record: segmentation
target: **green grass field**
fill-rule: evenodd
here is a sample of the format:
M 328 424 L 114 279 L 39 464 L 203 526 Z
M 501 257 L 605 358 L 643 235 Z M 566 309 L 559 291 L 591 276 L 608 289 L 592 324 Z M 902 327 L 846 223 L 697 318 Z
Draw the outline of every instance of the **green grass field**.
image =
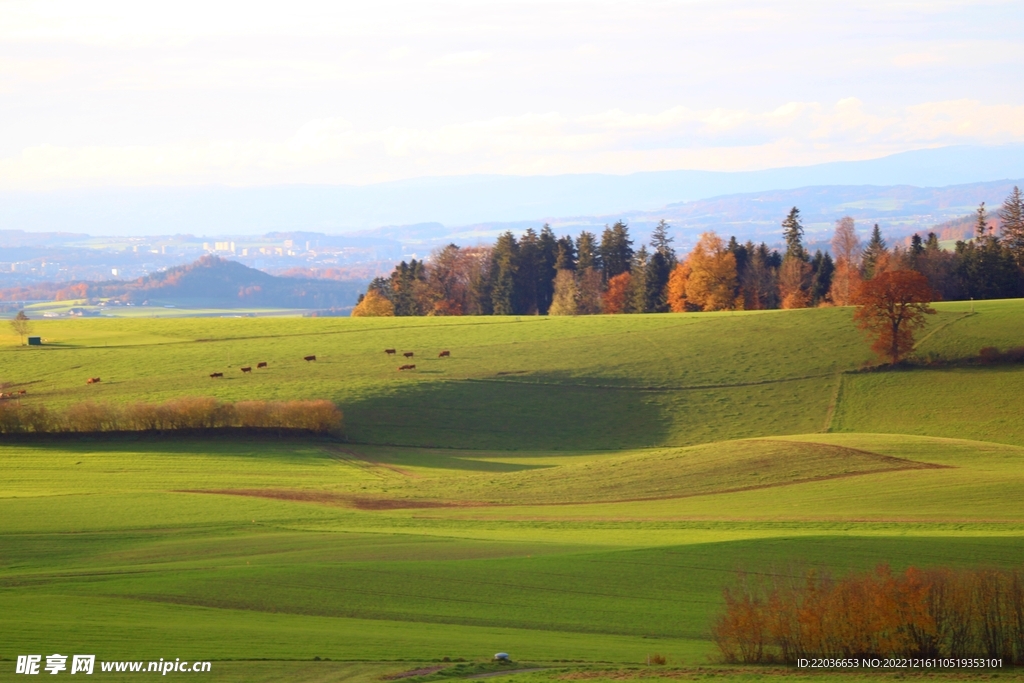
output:
M 1024 558 L 1024 367 L 936 367 L 860 374 L 870 355 L 846 308 L 779 312 L 558 318 L 318 319 L 62 319 L 35 322 L 47 345 L 19 348 L 13 336 L 0 337 L 0 383 L 54 409 L 84 401 L 158 401 L 184 395 L 208 395 L 228 400 L 329 398 L 345 411 L 346 440 L 128 437 L 11 440 L 0 445 L 0 680 L 12 679 L 17 654 L 87 653 L 104 660 L 212 659 L 211 680 L 377 681 L 402 671 L 443 667 L 408 681 L 465 679 L 498 650 L 539 671 L 498 677 L 523 683 L 585 679 L 689 678 L 757 679 L 786 672 L 721 667 L 709 637 L 709 624 L 737 571 L 799 573 L 810 567 L 841 573 L 877 565 L 1018 566 Z M 981 346 L 1016 347 L 1024 336 L 1024 300 L 941 304 L 919 340 L 919 353 L 953 359 L 973 356 Z M 399 373 L 384 348 L 415 351 L 416 371 Z M 640 666 L 652 652 L 668 656 L 667 670 Z M 246 376 L 237 368 L 261 361 L 270 369 Z M 787 672 L 811 680 L 834 680 L 837 675 Z

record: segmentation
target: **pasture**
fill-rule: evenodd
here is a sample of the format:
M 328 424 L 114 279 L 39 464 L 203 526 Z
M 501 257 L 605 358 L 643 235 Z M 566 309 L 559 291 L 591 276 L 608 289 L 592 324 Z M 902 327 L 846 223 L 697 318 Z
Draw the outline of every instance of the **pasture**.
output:
M 652 652 L 668 657 L 664 678 L 759 678 L 762 672 L 716 666 L 708 625 L 721 604 L 721 591 L 742 571 L 798 575 L 808 567 L 839 573 L 876 566 L 1020 566 L 1024 553 L 1024 434 L 1020 425 L 1024 367 L 937 367 L 859 374 L 870 355 L 846 308 L 779 312 L 558 318 L 262 319 L 89 319 L 33 321 L 48 344 L 32 349 L 0 337 L 0 384 L 54 408 L 84 401 L 161 401 L 190 394 L 237 400 L 331 399 L 345 412 L 346 439 L 91 437 L 10 440 L 0 445 L 0 681 L 11 675 L 17 654 L 90 653 L 103 660 L 176 658 L 213 661 L 212 680 L 371 680 L 428 666 L 430 680 L 463 679 L 496 651 L 545 670 L 498 678 L 522 683 L 659 676 L 642 664 Z M 919 342 L 920 353 L 950 359 L 972 356 L 983 346 L 1016 347 L 1024 334 L 1024 301 L 941 304 Z M 397 372 L 404 351 L 413 351 L 416 370 Z

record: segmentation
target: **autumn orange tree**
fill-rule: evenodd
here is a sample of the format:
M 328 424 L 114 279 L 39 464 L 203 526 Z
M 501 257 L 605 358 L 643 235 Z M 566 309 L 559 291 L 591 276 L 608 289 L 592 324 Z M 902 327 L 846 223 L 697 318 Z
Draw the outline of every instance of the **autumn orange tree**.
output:
M 855 300 L 860 306 L 853 316 L 857 325 L 873 339 L 872 350 L 881 358 L 895 365 L 913 348 L 915 331 L 925 324 L 925 315 L 937 312 L 929 304 L 937 297 L 924 275 L 915 271 L 901 270 L 880 273 L 873 279 L 860 283 Z
M 666 297 L 670 310 L 677 313 L 687 312 L 687 282 L 690 276 L 691 270 L 688 262 L 685 261 L 677 264 L 671 273 L 666 288 Z
M 370 289 L 351 313 L 351 317 L 389 317 L 395 315 L 394 305 L 378 291 L 374 289 Z
M 687 260 L 690 271 L 686 284 L 686 297 L 689 302 L 705 311 L 731 310 L 736 307 L 737 269 L 735 255 L 727 249 L 720 237 L 712 231 L 701 234 L 700 239 Z
M 608 287 L 604 295 L 603 300 L 604 312 L 612 314 L 623 313 L 628 312 L 628 297 L 630 290 L 632 277 L 628 270 L 611 278 L 608 283 Z

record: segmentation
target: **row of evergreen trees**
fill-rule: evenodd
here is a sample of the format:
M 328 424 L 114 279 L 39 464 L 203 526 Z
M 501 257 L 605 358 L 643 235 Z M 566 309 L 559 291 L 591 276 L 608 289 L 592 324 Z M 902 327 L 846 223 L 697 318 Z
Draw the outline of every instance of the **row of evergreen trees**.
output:
M 557 237 L 547 224 L 538 232 L 530 228 L 518 239 L 510 232 L 503 233 L 492 247 L 461 248 L 452 244 L 436 251 L 428 261 L 401 262 L 388 278 L 375 278 L 353 315 L 545 315 L 788 308 L 853 304 L 859 282 L 888 270 L 917 269 L 944 299 L 1024 297 L 1024 201 L 1016 187 L 998 212 L 998 232 L 982 203 L 977 212 L 974 239 L 957 242 L 954 251 L 941 249 L 937 235 L 913 236 L 908 246 L 888 247 L 877 224 L 867 245 L 862 248 L 852 217 L 838 220 L 830 252 L 807 252 L 799 210 L 794 207 L 782 223 L 783 251 L 749 241 L 742 245 L 734 237 L 725 242 L 714 233 L 705 233 L 692 251 L 681 260 L 673 248 L 668 224 L 661 220 L 648 243 L 635 249 L 626 224 L 620 221 L 604 229 L 600 237 L 584 230 L 578 237 Z

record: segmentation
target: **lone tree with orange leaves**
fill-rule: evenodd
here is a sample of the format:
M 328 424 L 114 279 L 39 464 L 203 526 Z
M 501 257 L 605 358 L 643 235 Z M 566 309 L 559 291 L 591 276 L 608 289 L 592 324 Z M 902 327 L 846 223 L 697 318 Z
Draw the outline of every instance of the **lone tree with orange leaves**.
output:
M 735 255 L 726 246 L 722 239 L 713 232 L 704 232 L 686 261 L 691 271 L 685 285 L 686 301 L 704 311 L 732 310 L 737 307 L 737 267 Z
M 611 278 L 608 283 L 608 287 L 603 296 L 603 312 L 612 314 L 628 313 L 628 301 L 632 278 L 629 271 L 625 271 Z
M 361 297 L 360 301 L 351 314 L 352 317 L 389 317 L 395 315 L 394 304 L 376 289 L 369 289 L 364 297 Z
M 873 279 L 862 282 L 858 289 L 856 301 L 860 306 L 853 316 L 858 326 L 874 339 L 871 348 L 879 357 L 895 365 L 913 349 L 915 331 L 925 324 L 925 315 L 937 312 L 929 304 L 937 298 L 924 275 L 915 271 L 900 270 L 880 273 Z

